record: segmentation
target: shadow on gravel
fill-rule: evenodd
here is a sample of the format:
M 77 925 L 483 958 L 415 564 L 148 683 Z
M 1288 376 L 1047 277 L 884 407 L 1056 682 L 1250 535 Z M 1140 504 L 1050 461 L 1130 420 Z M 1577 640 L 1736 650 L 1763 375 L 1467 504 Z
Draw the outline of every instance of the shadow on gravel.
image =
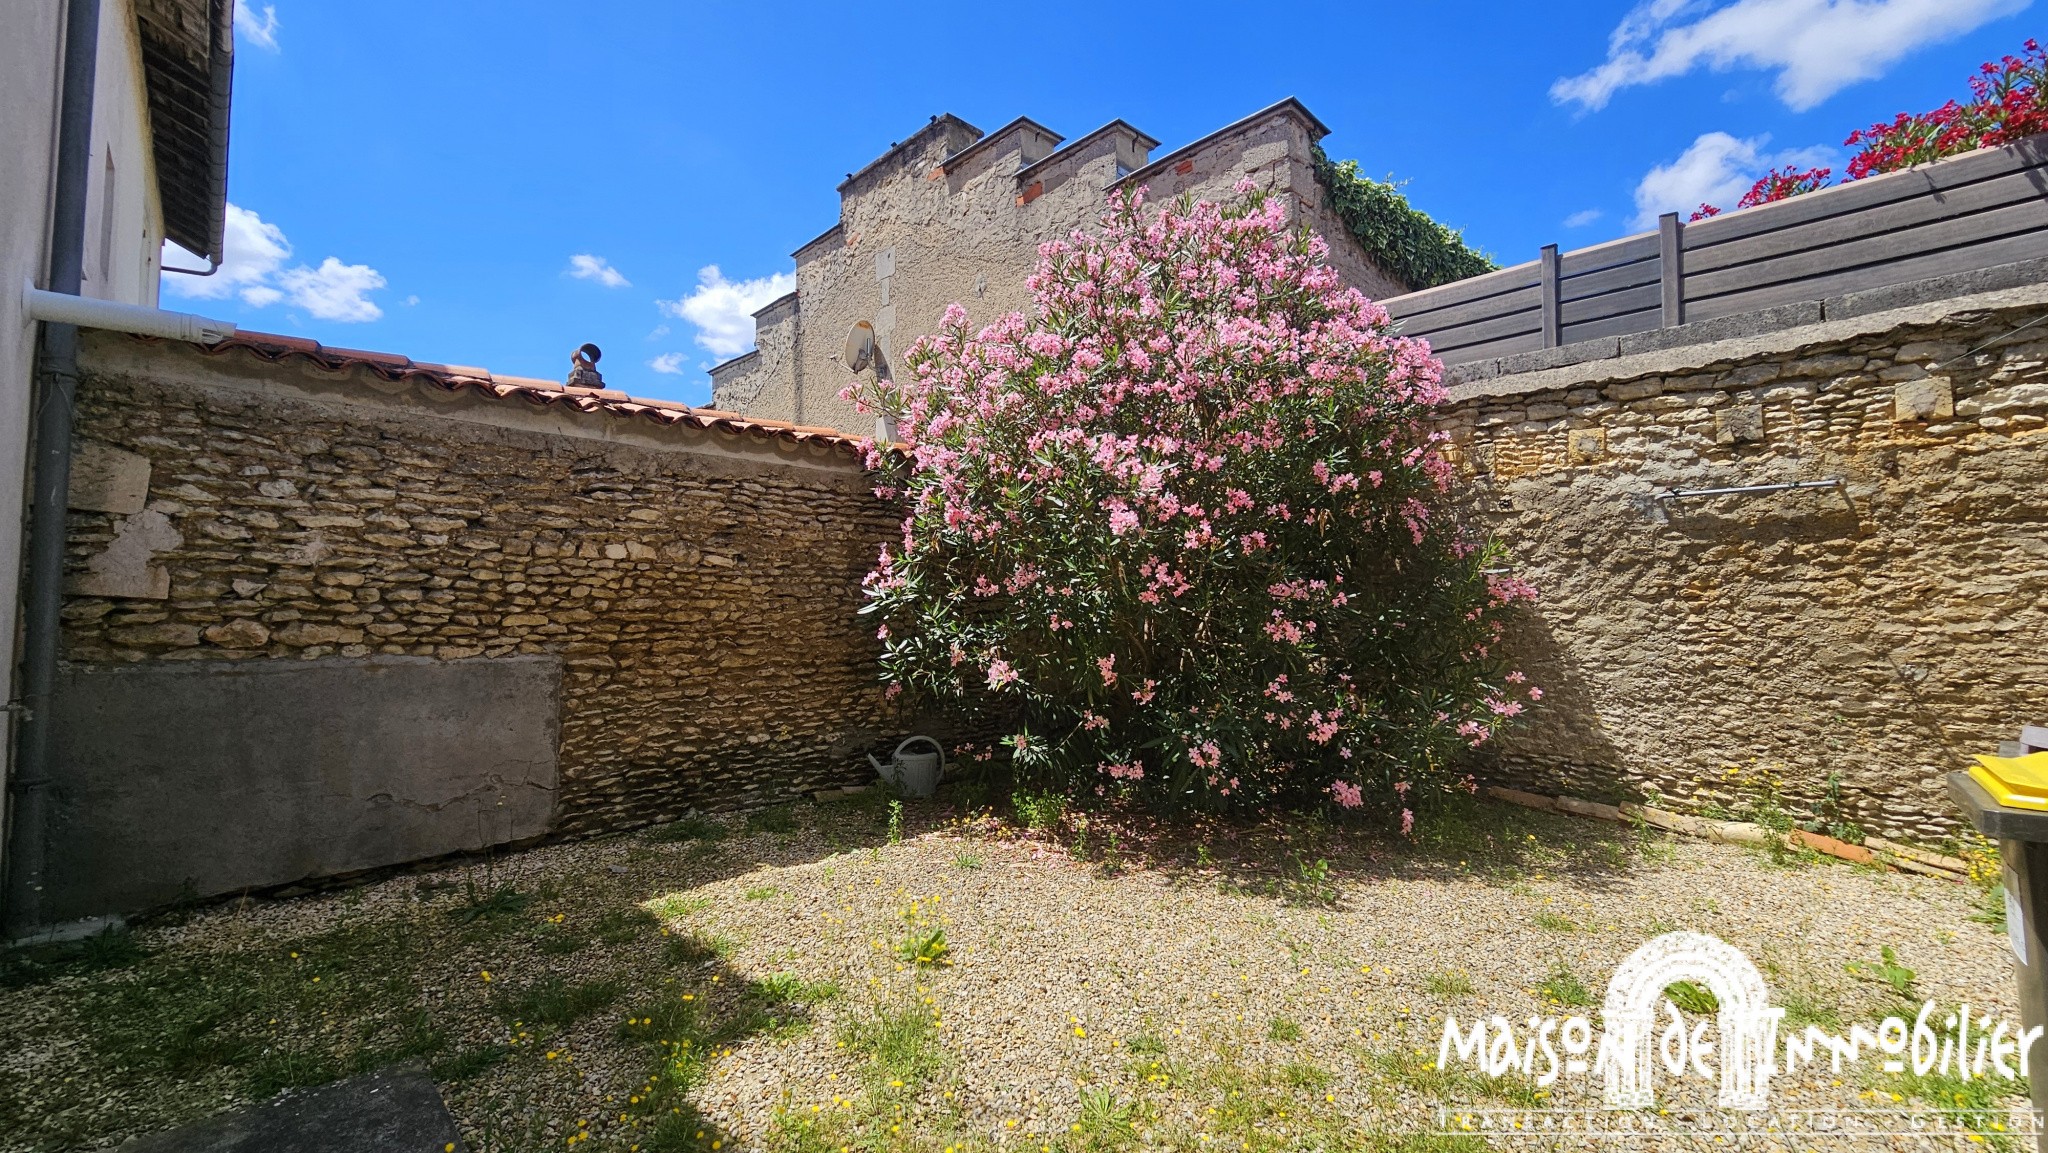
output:
M 728 943 L 667 929 L 644 906 L 651 898 L 767 862 L 823 855 L 817 820 L 802 814 L 782 833 L 780 815 L 714 824 L 731 835 L 701 842 L 649 843 L 638 834 L 600 840 L 581 868 L 541 876 L 511 856 L 436 876 L 396 879 L 372 905 L 359 890 L 185 913 L 178 933 L 120 932 L 72 945 L 0 952 L 0 1052 L 65 1054 L 49 1074 L 0 1078 L 0 1133 L 29 1150 L 97 1149 L 297 1090 L 413 1061 L 425 1066 L 463 1126 L 467 1149 L 481 1153 L 560 1147 L 582 1127 L 625 1148 L 701 1150 L 732 1146 L 732 1137 L 698 1114 L 691 1097 L 723 1050 L 757 1034 L 784 1035 L 809 1027 L 816 1005 L 838 989 L 732 968 Z M 887 826 L 853 812 L 846 835 L 868 829 L 879 844 Z M 584 1068 L 609 1070 L 613 1085 L 585 1079 Z
M 1004 790 L 986 785 L 942 789 L 938 800 L 904 805 L 904 834 L 966 816 L 966 827 L 986 835 L 1023 836 L 1058 847 L 1108 877 L 1136 868 L 1163 874 L 1176 884 L 1219 884 L 1304 905 L 1336 906 L 1340 883 L 1370 883 L 1376 879 L 1460 880 L 1507 885 L 1537 873 L 1569 876 L 1594 891 L 1667 850 L 1665 835 L 1654 830 L 1576 818 L 1473 797 L 1453 796 L 1419 804 L 1411 836 L 1367 819 L 1336 820 L 1321 812 L 1282 812 L 1258 820 L 1221 818 L 1198 814 L 1161 815 L 1109 807 L 1086 808 L 1054 795 L 1009 789 L 1006 801 L 992 799 Z

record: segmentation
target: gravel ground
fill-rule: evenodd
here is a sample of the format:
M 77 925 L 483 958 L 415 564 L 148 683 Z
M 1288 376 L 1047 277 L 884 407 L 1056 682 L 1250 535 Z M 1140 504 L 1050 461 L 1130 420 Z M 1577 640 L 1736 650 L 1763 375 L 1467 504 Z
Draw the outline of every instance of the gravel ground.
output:
M 1594 1104 L 1598 1085 L 1569 1077 L 1546 1096 L 1432 1068 L 1445 1019 L 1574 1012 L 1552 1002 L 1575 983 L 1597 1000 L 1616 964 L 1650 936 L 1680 928 L 1710 933 L 1741 949 L 1762 968 L 1777 1002 L 1872 1024 L 1904 1003 L 1873 967 L 1886 947 L 1911 974 L 1910 995 L 2018 1016 L 2002 930 L 1978 919 L 1984 898 L 1970 885 L 1650 835 L 1624 828 L 1478 803 L 1423 829 L 1419 843 L 1317 825 L 1166 825 L 1097 816 L 1085 832 L 1070 819 L 1036 833 L 934 804 L 912 809 L 901 841 L 886 837 L 877 809 L 850 805 L 799 809 L 792 830 L 667 844 L 636 835 L 536 849 L 503 859 L 314 897 L 216 908 L 137 934 L 146 956 L 0 990 L 0 1150 L 95 1148 L 401 1052 L 430 1061 L 472 1148 L 834 1148 L 867 1131 L 866 1148 L 1456 1148 L 1424 1137 L 1439 1107 Z M 721 1039 L 691 1095 L 702 1127 L 655 1141 L 639 1101 L 658 1062 L 632 1033 L 643 1006 L 686 996 L 716 1013 L 742 1006 L 749 984 L 781 973 L 840 992 Z M 881 1008 L 931 1013 L 939 1063 L 919 1080 L 858 1092 L 867 1067 L 854 1032 Z M 1772 1082 L 1774 1107 L 1855 1108 L 1934 1095 L 1936 1086 L 1893 1083 L 1869 1060 L 1838 1074 L 1821 1065 Z M 547 980 L 610 982 L 609 1000 L 557 1025 L 518 1020 L 499 998 Z M 199 1029 L 135 1014 L 168 1011 L 238 979 L 219 1020 Z M 896 951 L 908 931 L 944 927 L 950 964 L 911 966 Z M 1784 1148 L 1935 1148 L 1954 1140 L 1785 1141 Z M 1711 1104 L 1710 1086 L 1659 1084 L 1677 1117 Z M 505 886 L 521 896 L 516 909 L 470 913 Z M 802 1134 L 795 1122 L 844 1114 L 840 1129 Z M 432 1039 L 404 1042 L 413 1019 L 432 1023 Z M 1687 1143 L 1661 1138 L 1600 1147 L 1663 1148 Z M 661 922 L 621 920 L 642 906 Z M 166 1062 L 165 1045 L 198 1055 Z

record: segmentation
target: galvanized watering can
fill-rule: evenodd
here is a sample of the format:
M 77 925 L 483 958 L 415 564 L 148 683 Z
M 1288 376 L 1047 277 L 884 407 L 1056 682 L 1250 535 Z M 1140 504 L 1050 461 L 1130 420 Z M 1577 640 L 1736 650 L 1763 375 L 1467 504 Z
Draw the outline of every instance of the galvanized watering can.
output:
M 944 765 L 943 749 L 937 741 L 927 736 L 914 735 L 900 743 L 886 765 L 869 753 L 868 758 L 884 782 L 906 796 L 926 799 L 935 793 Z M 921 742 L 931 746 L 931 752 L 905 752 L 909 747 Z

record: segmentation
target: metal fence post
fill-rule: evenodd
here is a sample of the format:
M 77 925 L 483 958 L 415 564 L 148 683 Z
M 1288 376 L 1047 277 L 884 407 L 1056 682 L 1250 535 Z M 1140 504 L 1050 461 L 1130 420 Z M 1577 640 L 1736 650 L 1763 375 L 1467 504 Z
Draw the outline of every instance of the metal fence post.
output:
M 1561 344 L 1560 275 L 1559 247 L 1555 244 L 1548 244 L 1541 248 L 1539 278 L 1541 295 L 1543 348 L 1555 348 Z
M 1661 328 L 1675 327 L 1684 323 L 1683 312 L 1682 223 L 1676 212 L 1662 214 L 1659 218 L 1659 242 L 1661 297 Z

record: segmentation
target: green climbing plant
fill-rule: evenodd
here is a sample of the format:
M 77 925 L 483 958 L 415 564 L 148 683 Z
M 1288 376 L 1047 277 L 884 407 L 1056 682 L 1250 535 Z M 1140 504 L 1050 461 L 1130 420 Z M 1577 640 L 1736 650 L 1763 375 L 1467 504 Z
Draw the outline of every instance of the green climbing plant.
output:
M 1396 184 L 1361 176 L 1356 161 L 1333 162 L 1318 146 L 1314 153 L 1316 175 L 1329 194 L 1333 209 L 1355 238 L 1384 270 L 1418 290 L 1495 271 L 1499 266 L 1485 254 L 1468 246 L 1460 233 L 1441 224 L 1411 206 Z

